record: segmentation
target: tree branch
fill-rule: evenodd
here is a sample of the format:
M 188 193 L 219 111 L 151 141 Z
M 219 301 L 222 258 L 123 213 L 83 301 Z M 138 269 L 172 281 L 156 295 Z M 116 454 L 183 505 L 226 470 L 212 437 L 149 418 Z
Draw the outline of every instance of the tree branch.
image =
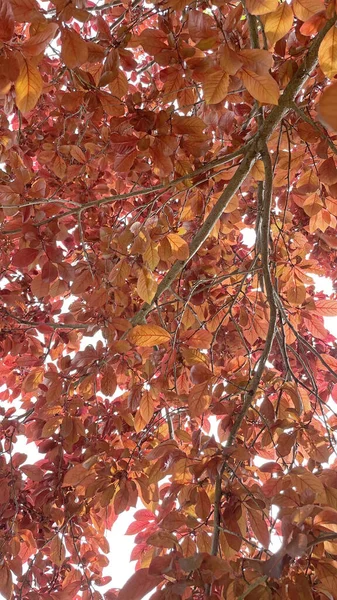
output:
M 259 149 L 264 146 L 277 126 L 288 111 L 292 109 L 292 104 L 316 65 L 319 47 L 323 38 L 335 22 L 337 17 L 332 17 L 325 25 L 313 41 L 303 63 L 285 89 L 277 105 L 271 111 L 252 142 L 246 149 L 245 155 L 239 167 L 195 236 L 189 247 L 189 259 L 176 261 L 161 282 L 151 304 L 145 303 L 131 321 L 133 326 L 143 322 L 153 306 L 164 292 L 169 289 L 173 282 L 204 243 L 218 220 L 228 205 L 232 198 L 247 176 L 252 166 L 259 156 Z

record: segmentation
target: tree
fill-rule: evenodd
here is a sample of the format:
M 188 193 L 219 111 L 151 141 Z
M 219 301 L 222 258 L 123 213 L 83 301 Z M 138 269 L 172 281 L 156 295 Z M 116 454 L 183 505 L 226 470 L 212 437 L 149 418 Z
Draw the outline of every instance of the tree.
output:
M 335 431 L 337 427 L 337 341 L 324 325 L 324 316 L 337 316 L 337 292 L 328 295 L 315 288 L 314 273 L 336 281 L 337 153 L 337 21 L 335 0 L 231 0 L 73 1 L 0 0 L 0 126 L 1 317 L 0 594 L 7 599 L 98 600 L 139 600 L 152 591 L 152 600 L 222 600 L 337 599 L 337 472 Z M 105 534 L 121 513 L 142 502 L 127 532 L 136 535 L 133 557 L 137 570 L 121 591 L 114 590 L 107 568 L 109 549 Z M 19 437 L 37 446 L 42 458 L 34 464 L 15 448 Z M 283 543 L 276 553 L 269 548 L 276 535 Z M 246 230 L 257 234 L 253 247 L 247 245 Z

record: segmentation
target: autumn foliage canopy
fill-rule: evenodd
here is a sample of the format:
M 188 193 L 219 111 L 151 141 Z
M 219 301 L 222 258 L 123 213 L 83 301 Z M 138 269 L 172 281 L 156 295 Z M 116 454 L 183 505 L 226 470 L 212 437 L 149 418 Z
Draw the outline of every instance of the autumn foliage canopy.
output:
M 89 0 L 0 0 L 0 399 L 0 595 L 7 600 L 140 600 L 150 592 L 151 600 L 337 600 L 337 341 L 324 322 L 324 317 L 337 316 L 337 165 L 337 2 L 333 0 L 114 0 L 105 2 Z M 109 564 L 106 534 L 122 512 L 129 510 L 135 572 L 121 590 L 115 589 L 113 574 L 121 565 Z M 323 275 L 336 291 L 329 295 L 317 289 L 317 275 Z M 25 444 L 34 444 L 40 458 L 36 461 L 21 451 Z

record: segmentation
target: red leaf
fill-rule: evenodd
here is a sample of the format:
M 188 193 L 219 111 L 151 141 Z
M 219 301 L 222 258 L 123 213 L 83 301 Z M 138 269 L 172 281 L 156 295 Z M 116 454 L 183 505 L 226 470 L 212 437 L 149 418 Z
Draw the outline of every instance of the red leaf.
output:
M 23 268 L 28 266 L 33 263 L 39 254 L 40 250 L 33 248 L 23 248 L 25 249 L 18 250 L 13 256 L 12 260 L 12 264 L 17 267 Z

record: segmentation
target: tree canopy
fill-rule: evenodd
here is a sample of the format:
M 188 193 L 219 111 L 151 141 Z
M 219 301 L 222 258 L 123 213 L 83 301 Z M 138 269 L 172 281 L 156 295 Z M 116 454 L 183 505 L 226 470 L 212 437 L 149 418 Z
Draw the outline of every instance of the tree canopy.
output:
M 333 0 L 114 0 L 105 2 L 88 0 L 0 0 L 0 320 L 0 419 L 0 594 L 7 600 L 140 600 L 150 592 L 152 600 L 337 600 L 337 340 L 324 323 L 325 316 L 337 316 L 336 254 L 337 182 L 337 2 Z M 130 507 L 138 507 L 126 533 L 136 536 L 131 558 L 136 570 L 122 590 L 114 589 L 113 573 L 120 565 L 109 564 L 106 531 Z M 17 449 L 17 440 L 35 444 L 41 457 L 36 463 Z M 334 292 L 329 295 L 315 287 L 315 274 L 331 280 Z

